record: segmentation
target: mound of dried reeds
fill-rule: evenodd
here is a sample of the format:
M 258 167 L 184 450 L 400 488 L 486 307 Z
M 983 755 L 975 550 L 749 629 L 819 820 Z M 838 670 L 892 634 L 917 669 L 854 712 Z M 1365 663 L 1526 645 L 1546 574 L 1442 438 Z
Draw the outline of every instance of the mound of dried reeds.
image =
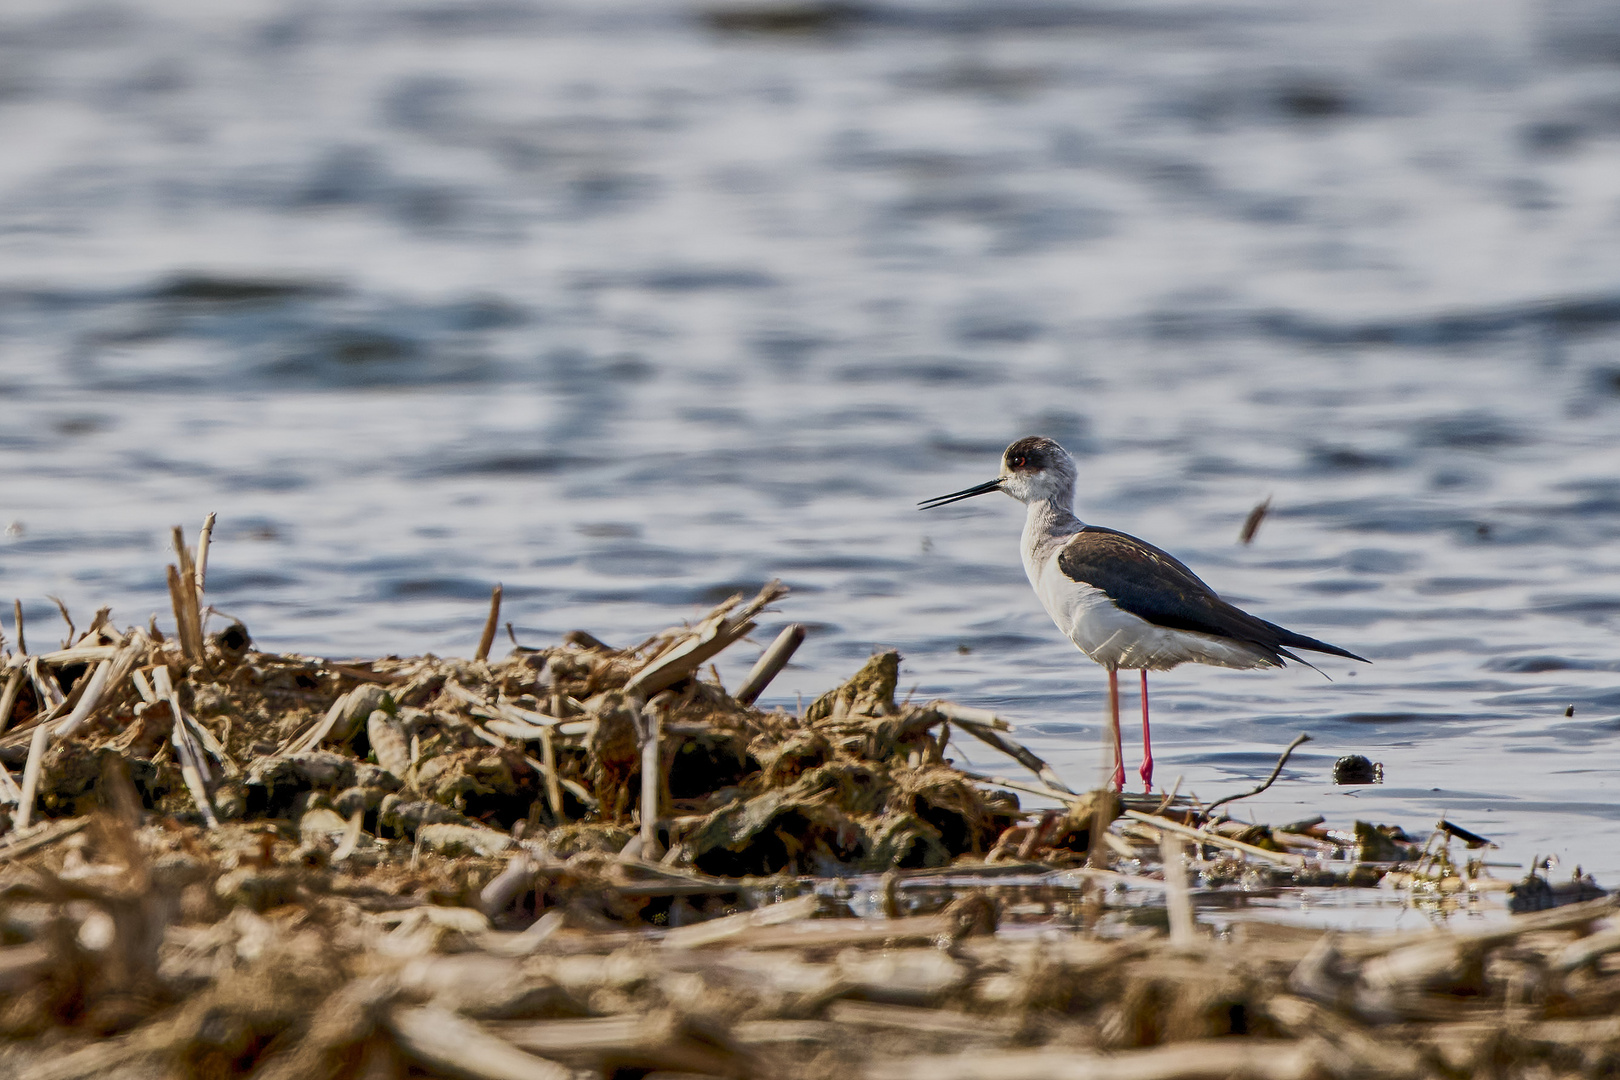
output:
M 490 659 L 500 593 L 474 657 L 345 661 L 258 652 L 240 624 L 204 635 L 207 529 L 195 557 L 178 536 L 170 581 L 177 632 L 115 628 L 107 611 L 52 652 L 9 655 L 0 707 L 0 1074 L 43 1080 L 99 1076 L 218 1078 L 740 1076 L 1435 1076 L 1608 1069 L 1620 1035 L 1611 1020 L 1620 942 L 1606 898 L 1472 931 L 1396 937 L 1325 935 L 1247 923 L 1219 941 L 1193 921 L 1188 882 L 1332 881 L 1320 858 L 1343 847 L 1307 822 L 1286 830 L 1208 821 L 1185 802 L 1073 793 L 993 715 L 944 702 L 896 704 L 897 654 L 883 653 L 798 715 L 753 705 L 804 634 L 790 626 L 734 694 L 700 671 L 785 591 L 775 583 L 623 650 L 576 631 L 560 646 Z M 1370 831 L 1435 892 L 1487 888 L 1489 878 Z M 1023 783 L 964 772 L 946 754 L 954 731 L 974 735 L 1032 772 Z M 1105 918 L 1112 889 L 1166 893 L 1168 932 Z M 1050 796 L 1061 809 L 1024 814 L 1012 790 Z

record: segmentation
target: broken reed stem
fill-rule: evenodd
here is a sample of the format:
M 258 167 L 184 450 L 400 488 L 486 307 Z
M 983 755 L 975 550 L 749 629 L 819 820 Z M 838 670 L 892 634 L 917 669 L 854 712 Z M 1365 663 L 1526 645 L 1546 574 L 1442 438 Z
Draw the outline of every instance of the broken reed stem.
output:
M 171 596 L 171 603 L 176 617 L 177 633 L 184 658 L 191 662 L 200 661 L 203 657 L 199 603 L 195 588 L 194 572 L 189 569 L 190 560 L 186 559 L 182 568 L 178 569 L 173 565 L 168 566 L 168 585 Z
M 1170 941 L 1173 946 L 1182 947 L 1192 944 L 1195 939 L 1194 917 L 1181 837 L 1171 832 L 1162 832 L 1161 837 L 1161 851 L 1169 924 Z
M 649 861 L 658 858 L 659 850 L 656 828 L 658 819 L 659 793 L 661 782 L 660 766 L 661 704 L 648 703 L 642 710 L 644 725 L 644 737 L 641 752 L 641 823 L 640 832 L 642 856 Z
M 181 767 L 182 778 L 208 829 L 217 829 L 219 824 L 211 803 L 206 785 L 204 764 L 199 750 L 185 718 L 167 666 L 161 664 L 153 669 L 152 678 L 157 696 L 168 703 L 172 717 L 170 739 Z
M 576 1073 L 547 1059 L 530 1054 L 497 1037 L 478 1024 L 444 1008 L 433 1006 L 396 1006 L 387 1015 L 387 1025 L 397 1041 L 410 1057 L 436 1070 L 442 1070 L 474 1080 L 570 1080 Z
M 542 758 L 546 773 L 545 777 L 548 806 L 555 825 L 563 824 L 562 799 L 561 787 L 556 769 L 556 758 L 553 728 L 547 727 L 542 729 L 540 737 L 542 752 Z
M 789 591 L 777 580 L 772 580 L 763 587 L 753 600 L 739 608 L 740 594 L 719 605 L 701 625 L 658 654 L 625 684 L 625 693 L 649 697 L 689 676 L 706 661 L 749 633 L 754 627 L 753 619 L 769 604 Z
M 1062 792 L 1050 787 L 1040 786 L 1013 781 L 1003 777 L 983 774 L 956 767 L 956 771 L 963 777 L 973 781 L 1011 789 L 1055 800 L 1061 804 L 1066 805 L 1074 800 L 1074 792 Z
M 807 630 L 803 624 L 793 623 L 784 629 L 759 658 L 733 697 L 743 705 L 752 705 L 768 685 L 786 665 L 805 639 Z
M 79 729 L 98 706 L 107 686 L 113 665 L 113 660 L 103 660 L 97 666 L 89 678 L 89 682 L 75 707 L 68 717 L 57 725 L 56 732 L 57 737 L 66 737 Z
M 53 594 L 46 597 L 54 602 L 68 627 L 68 633 L 62 645 L 64 650 L 72 646 L 75 629 L 74 623 L 64 602 Z
M 27 655 L 24 633 L 24 616 L 20 599 L 15 599 L 14 604 L 14 621 L 17 643 L 17 650 L 20 655 Z
M 0 802 L 20 806 L 22 801 L 20 789 L 4 764 L 0 762 Z
M 216 520 L 216 513 L 211 511 L 207 515 L 200 532 L 196 555 L 196 563 L 194 575 L 195 591 L 199 594 L 205 592 L 205 582 L 207 562 L 211 540 L 211 536 Z
M 9 723 L 12 712 L 19 696 L 26 673 L 25 669 L 20 666 L 12 669 L 4 688 L 0 693 L 0 732 L 4 732 Z
M 1297 869 L 1306 865 L 1307 861 L 1304 856 L 1275 852 L 1223 836 L 1187 826 L 1169 819 L 1127 809 L 1123 811 L 1123 816 L 1166 832 L 1174 833 L 1202 844 L 1208 844 L 1247 854 L 1268 862 Z
M 178 564 L 178 587 L 171 581 L 171 595 L 176 605 L 177 629 L 181 639 L 183 654 L 193 661 L 204 660 L 201 606 L 197 585 L 197 572 L 192 552 L 185 544 L 182 530 L 178 525 L 172 529 Z
M 1211 803 L 1204 811 L 1202 816 L 1207 822 L 1215 808 L 1227 803 L 1262 793 L 1274 783 L 1294 750 L 1300 745 L 1311 740 L 1311 735 L 1301 732 L 1282 753 L 1270 774 L 1263 783 L 1249 792 L 1228 796 Z
M 502 585 L 498 584 L 492 590 L 489 612 L 474 659 L 478 661 L 486 661 L 493 643 L 499 621 L 503 590 Z
M 1002 736 L 991 727 L 977 722 L 957 717 L 957 724 L 975 737 L 1012 758 L 1036 775 L 1046 786 L 1071 796 L 1077 794 L 1067 785 L 1050 765 L 1023 746 Z
M 39 658 L 33 657 L 28 660 L 27 668 L 29 676 L 35 690 L 42 714 L 47 715 L 61 705 L 65 699 L 55 680 L 41 672 Z
M 21 832 L 30 827 L 45 754 L 48 747 L 50 735 L 49 725 L 40 724 L 35 730 L 31 740 L 29 753 L 25 766 L 18 813 L 14 822 L 16 831 Z

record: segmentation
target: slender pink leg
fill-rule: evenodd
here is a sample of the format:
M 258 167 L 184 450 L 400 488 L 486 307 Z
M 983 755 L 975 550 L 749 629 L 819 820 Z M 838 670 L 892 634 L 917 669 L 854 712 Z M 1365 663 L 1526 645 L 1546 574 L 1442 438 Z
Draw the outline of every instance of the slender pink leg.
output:
M 1109 678 L 1110 717 L 1110 733 L 1114 742 L 1115 757 L 1113 782 L 1116 790 L 1123 793 L 1126 781 L 1123 763 L 1120 723 L 1119 693 L 1117 670 L 1111 666 L 1108 670 Z
M 1144 751 L 1144 757 L 1140 772 L 1146 790 L 1151 791 L 1153 764 L 1149 723 L 1148 671 L 1145 667 L 1141 671 L 1141 697 Z

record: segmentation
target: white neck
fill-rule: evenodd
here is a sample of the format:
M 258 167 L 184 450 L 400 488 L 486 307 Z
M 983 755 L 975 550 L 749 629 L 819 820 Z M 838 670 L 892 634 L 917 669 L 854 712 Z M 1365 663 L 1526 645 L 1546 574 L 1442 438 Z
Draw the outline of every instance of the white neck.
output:
M 1085 525 L 1072 511 L 1072 495 L 1063 499 L 1040 499 L 1029 501 L 1021 545 L 1026 571 L 1032 581 L 1036 580 L 1038 567 L 1049 557 L 1053 548 L 1060 545 Z

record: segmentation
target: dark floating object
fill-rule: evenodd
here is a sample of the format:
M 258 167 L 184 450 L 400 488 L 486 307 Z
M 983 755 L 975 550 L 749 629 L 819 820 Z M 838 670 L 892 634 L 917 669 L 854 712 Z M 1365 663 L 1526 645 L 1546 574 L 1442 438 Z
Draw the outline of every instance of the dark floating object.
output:
M 1495 843 L 1468 830 L 1443 819 L 1437 823 L 1437 829 L 1464 842 L 1468 849 L 1477 849 L 1483 847 L 1496 847 Z
M 1352 785 L 1375 784 L 1383 782 L 1383 763 L 1375 763 L 1362 755 L 1346 755 L 1336 761 L 1333 768 L 1333 782 L 1339 785 Z
M 1244 545 L 1251 544 L 1271 507 L 1272 498 L 1268 495 L 1265 500 L 1255 506 L 1247 516 L 1240 532 L 1239 542 Z
M 1536 869 L 1546 869 L 1545 863 L 1538 860 L 1526 878 L 1509 889 L 1509 911 L 1514 914 L 1534 912 L 1596 899 L 1606 896 L 1608 892 L 1596 884 L 1592 877 L 1577 868 L 1569 881 L 1550 883 L 1547 878 L 1537 873 Z
M 1567 718 L 1575 716 L 1575 704 L 1571 704 L 1566 707 L 1563 715 Z
M 713 29 L 730 32 L 764 34 L 795 34 L 818 33 L 838 29 L 863 15 L 864 11 L 853 4 L 835 2 L 796 2 L 717 4 L 702 11 L 700 18 Z
M 611 647 L 595 636 L 584 630 L 570 630 L 563 635 L 563 640 L 565 644 L 584 650 L 591 650 L 614 651 Z

